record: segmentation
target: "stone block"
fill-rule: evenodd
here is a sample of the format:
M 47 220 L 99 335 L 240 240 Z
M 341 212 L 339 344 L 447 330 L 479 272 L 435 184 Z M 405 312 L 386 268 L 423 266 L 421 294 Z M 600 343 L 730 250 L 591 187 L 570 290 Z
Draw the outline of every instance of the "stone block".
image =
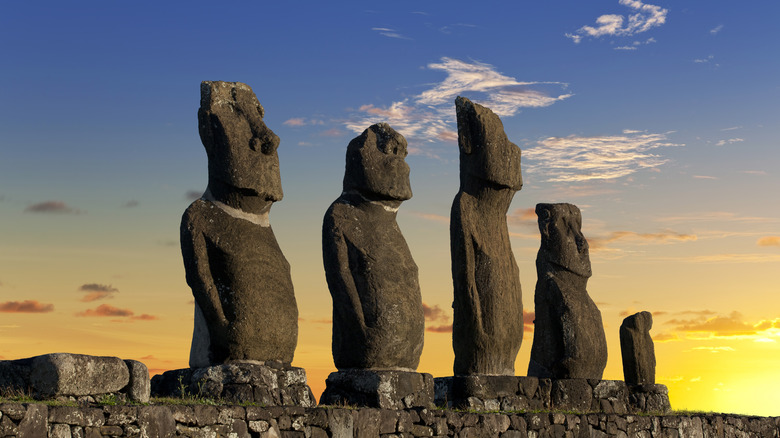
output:
M 150 381 L 148 369 L 144 363 L 133 360 L 124 360 L 129 373 L 129 381 L 127 386 L 122 390 L 131 400 L 142 403 L 148 403 L 150 398 Z
M 560 379 L 552 381 L 551 402 L 553 409 L 568 410 L 574 410 L 580 412 L 585 412 L 590 411 L 594 400 L 593 394 L 593 390 L 587 380 L 583 379 Z
M 201 368 L 171 370 L 153 377 L 151 383 L 151 394 L 160 397 L 180 397 L 193 396 L 217 399 L 224 399 L 235 403 L 252 402 L 270 406 L 294 406 L 311 407 L 316 406 L 316 402 L 306 382 L 305 370 L 273 361 L 264 362 L 252 361 L 234 361 L 229 363 Z
M 122 359 L 115 357 L 93 356 L 65 353 L 54 353 L 35 357 L 30 361 L 30 385 L 36 397 L 46 398 L 63 395 L 70 396 L 83 396 L 119 392 L 129 383 L 129 372 L 127 366 Z
M 345 404 L 386 409 L 402 409 L 416 407 L 432 407 L 434 400 L 434 384 L 433 377 L 429 374 L 403 371 L 350 369 L 331 373 L 326 381 L 326 388 L 320 400 L 320 404 L 338 405 Z

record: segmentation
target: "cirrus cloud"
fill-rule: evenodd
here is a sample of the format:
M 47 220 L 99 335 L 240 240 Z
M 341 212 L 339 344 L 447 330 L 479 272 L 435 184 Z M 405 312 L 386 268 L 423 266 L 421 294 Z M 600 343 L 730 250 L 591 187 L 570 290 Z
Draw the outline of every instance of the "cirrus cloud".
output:
M 30 205 L 24 209 L 25 212 L 51 214 L 80 214 L 79 210 L 71 207 L 62 201 L 56 201 L 46 201 Z
M 526 167 L 529 173 L 543 174 L 548 182 L 578 182 L 592 180 L 609 180 L 624 177 L 644 169 L 656 169 L 669 161 L 665 158 L 651 151 L 665 147 L 685 146 L 669 142 L 667 138 L 668 133 L 658 134 L 625 130 L 622 135 L 596 136 L 589 137 L 585 136 L 551 137 L 538 141 L 535 146 L 525 148 L 522 155 L 530 162 Z
M 596 38 L 607 36 L 630 36 L 650 30 L 652 28 L 663 25 L 666 21 L 668 10 L 655 5 L 646 4 L 639 0 L 619 0 L 619 4 L 633 9 L 634 13 L 630 14 L 626 17 L 622 15 L 614 14 L 608 14 L 602 15 L 596 18 L 596 22 L 594 26 L 585 25 L 573 33 L 568 33 L 564 35 L 571 39 L 575 44 L 579 44 L 583 38 L 589 37 Z
M 773 246 L 780 247 L 780 236 L 766 236 L 758 239 L 757 244 L 759 246 L 765 247 L 769 247 Z
M 25 300 L 23 301 L 8 301 L 0 304 L 0 312 L 7 313 L 45 313 L 52 312 L 54 308 L 53 304 L 42 303 L 36 300 Z
M 370 104 L 361 105 L 355 114 L 351 115 L 345 123 L 346 128 L 358 134 L 374 123 L 387 122 L 408 139 L 411 144 L 444 141 L 456 142 L 457 138 L 454 106 L 453 101 L 458 95 L 466 96 L 477 103 L 487 106 L 496 114 L 503 117 L 515 115 L 521 108 L 546 107 L 573 95 L 560 91 L 569 85 L 561 82 L 535 81 L 519 81 L 513 77 L 499 73 L 493 65 L 476 61 L 469 62 L 443 56 L 439 62 L 427 64 L 428 69 L 444 72 L 446 76 L 444 80 L 414 96 L 385 106 Z M 410 154 L 425 154 L 426 152 L 412 145 L 409 149 Z

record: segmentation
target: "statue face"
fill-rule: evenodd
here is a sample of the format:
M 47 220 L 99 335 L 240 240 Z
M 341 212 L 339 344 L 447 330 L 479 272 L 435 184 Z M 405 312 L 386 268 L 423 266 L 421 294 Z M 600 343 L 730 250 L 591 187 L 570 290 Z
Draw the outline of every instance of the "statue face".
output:
M 501 120 L 489 109 L 459 96 L 456 101 L 458 132 L 458 142 L 460 151 L 461 173 L 470 177 L 480 179 L 499 186 L 518 190 L 522 188 L 523 183 L 521 171 L 521 151 L 519 147 L 510 141 L 505 134 Z
M 372 200 L 391 200 L 402 201 L 412 198 L 409 175 L 411 170 L 405 160 L 407 153 L 407 143 L 403 136 L 392 129 L 389 125 L 382 123 L 372 126 L 350 142 L 347 152 L 347 162 L 344 183 L 344 190 L 355 190 L 359 192 L 365 197 Z
M 198 113 L 200 135 L 209 159 L 209 178 L 236 188 L 246 196 L 257 196 L 272 202 L 283 199 L 277 151 L 279 139 L 265 124 L 262 119 L 264 111 L 250 87 L 240 83 L 208 82 L 201 85 L 201 107 Z
M 589 245 L 581 231 L 581 214 L 578 208 L 571 204 L 537 204 L 536 209 L 540 231 L 542 235 L 542 246 L 540 251 L 548 261 L 557 265 L 580 276 L 588 277 L 592 275 L 591 266 L 589 258 Z

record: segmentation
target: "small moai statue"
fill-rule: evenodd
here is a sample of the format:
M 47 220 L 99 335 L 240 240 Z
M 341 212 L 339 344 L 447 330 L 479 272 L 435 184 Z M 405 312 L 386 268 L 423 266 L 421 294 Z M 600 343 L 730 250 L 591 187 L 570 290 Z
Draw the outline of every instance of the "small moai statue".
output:
M 195 299 L 194 330 L 189 365 L 194 368 L 210 366 L 238 360 L 277 361 L 289 365 L 293 359 L 298 333 L 298 312 L 288 263 L 279 246 L 269 222 L 269 211 L 273 203 L 283 198 L 277 151 L 279 139 L 263 122 L 264 110 L 249 86 L 238 82 L 207 81 L 201 84 L 201 100 L 198 115 L 200 137 L 208 155 L 208 186 L 203 196 L 191 204 L 182 217 L 181 228 L 181 245 L 187 281 Z
M 521 161 L 521 149 L 507 139 L 501 119 L 489 109 L 458 96 L 455 101 L 460 155 L 460 188 L 452 205 L 450 226 L 452 271 L 454 291 L 453 346 L 455 355 L 453 371 L 455 376 L 474 375 L 514 375 L 514 364 L 523 339 L 523 316 L 522 294 L 518 267 L 511 248 L 506 218 L 514 194 L 522 188 Z
M 581 231 L 582 220 L 580 211 L 574 204 L 537 204 L 536 209 L 541 237 L 541 244 L 536 261 L 537 281 L 535 292 L 535 327 L 528 376 L 557 379 L 601 379 L 607 362 L 607 345 L 600 312 L 586 290 L 587 282 L 592 273 L 589 257 L 589 246 Z
M 656 362 L 654 350 L 654 344 L 649 332 L 652 327 L 653 321 L 651 312 L 644 311 L 629 316 L 624 319 L 619 331 L 623 367 L 624 379 L 627 385 L 638 385 L 655 384 L 655 374 Z
M 385 122 L 371 126 L 349 143 L 346 155 L 346 166 L 341 196 L 332 203 L 325 215 L 323 225 L 323 259 L 328 286 L 333 300 L 333 335 L 332 352 L 337 369 L 391 369 L 413 371 L 418 366 L 423 346 L 424 330 L 424 317 L 417 267 L 396 221 L 397 211 L 402 202 L 412 197 L 409 177 L 410 169 L 406 162 L 407 141 Z
M 347 404 L 385 409 L 401 409 L 433 406 L 434 393 L 433 376 L 415 372 L 422 352 L 424 333 L 424 316 L 417 267 L 396 221 L 397 212 L 401 203 L 411 197 L 406 139 L 385 123 L 379 123 L 371 126 L 350 142 L 347 149 L 343 191 L 326 212 L 323 223 L 323 259 L 328 286 L 333 300 L 333 327 L 332 350 L 337 371 L 328 376 L 320 404 Z

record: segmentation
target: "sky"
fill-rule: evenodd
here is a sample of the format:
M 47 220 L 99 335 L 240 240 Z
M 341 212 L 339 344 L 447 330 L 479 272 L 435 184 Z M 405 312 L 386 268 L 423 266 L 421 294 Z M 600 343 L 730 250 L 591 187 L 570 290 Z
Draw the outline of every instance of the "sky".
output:
M 460 95 L 487 106 L 501 117 L 509 139 L 522 148 L 524 185 L 506 215 L 523 288 L 525 335 L 515 372 L 525 376 L 531 348 L 536 255 L 540 239 L 533 208 L 539 202 L 570 202 L 581 208 L 593 271 L 587 290 L 602 312 L 609 353 L 604 379 L 623 379 L 618 332 L 623 317 L 642 310 L 653 312 L 658 382 L 668 385 L 673 408 L 777 416 L 780 387 L 780 165 L 780 35 L 777 31 L 780 3 L 697 0 L 617 0 L 477 3 L 457 0 L 414 2 L 104 2 L 4 2 L 0 25 L 3 44 L 0 73 L 0 359 L 14 359 L 55 352 L 116 356 L 144 361 L 152 374 L 187 366 L 192 329 L 193 299 L 185 280 L 178 239 L 181 214 L 207 186 L 206 156 L 196 130 L 201 80 L 241 81 L 251 86 L 265 109 L 265 122 L 281 139 L 279 152 L 284 199 L 271 208 L 271 224 L 290 265 L 300 314 L 298 345 L 293 365 L 304 367 L 317 397 L 334 368 L 330 351 L 331 303 L 322 266 L 321 229 L 325 209 L 340 195 L 347 143 L 374 122 L 387 122 L 408 139 L 413 198 L 402 204 L 397 219 L 418 266 L 426 319 L 425 346 L 418 371 L 440 376 L 452 375 L 452 292 L 448 225 L 451 203 L 459 187 L 454 98 Z

